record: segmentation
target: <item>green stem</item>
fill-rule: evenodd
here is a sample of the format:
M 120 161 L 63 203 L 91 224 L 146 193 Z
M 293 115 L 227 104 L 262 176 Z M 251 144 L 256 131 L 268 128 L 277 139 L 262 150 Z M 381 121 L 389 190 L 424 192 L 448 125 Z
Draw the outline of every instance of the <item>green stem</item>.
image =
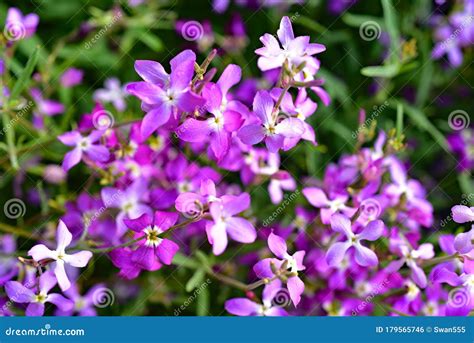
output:
M 0 231 L 1 231 L 19 236 L 29 239 L 39 239 L 39 237 L 35 234 L 19 228 L 3 223 L 0 222 Z
M 455 259 L 459 257 L 459 256 L 456 252 L 455 254 L 441 257 L 435 258 L 430 260 L 423 264 L 423 268 L 429 267 L 437 264 Z

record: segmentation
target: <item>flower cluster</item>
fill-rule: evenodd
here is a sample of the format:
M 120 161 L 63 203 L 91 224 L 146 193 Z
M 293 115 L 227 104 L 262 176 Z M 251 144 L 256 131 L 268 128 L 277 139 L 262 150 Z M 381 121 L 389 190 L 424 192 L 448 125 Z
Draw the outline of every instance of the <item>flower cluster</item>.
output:
M 413 174 L 411 163 L 399 155 L 402 134 L 380 129 L 373 145 L 361 129 L 354 151 L 327 165 L 320 179 L 315 174 L 295 176 L 285 159 L 304 148 L 317 149 L 322 140 L 316 135 L 319 107 L 332 103 L 320 71 L 318 55 L 327 49 L 324 45 L 312 42 L 310 36 L 296 36 L 290 18 L 284 15 L 275 36 L 267 33 L 260 37 L 261 46 L 254 51 L 261 78 L 244 77 L 243 65 L 223 62 L 217 49 L 210 49 L 219 38 L 207 24 L 194 50 L 210 52 L 203 60 L 189 47 L 178 53 L 166 64 L 150 60 L 136 60 L 133 67 L 141 80 L 123 84 L 116 78 L 106 79 L 104 88 L 93 92 L 94 106 L 76 122 L 68 122 L 66 100 L 70 88 L 81 86 L 85 72 L 71 67 L 58 75 L 64 93 L 55 96 L 44 84 L 50 81 L 47 72 L 32 75 L 36 83 L 25 92 L 32 106 L 32 125 L 41 139 L 48 138 L 49 123 L 62 117 L 62 131 L 52 138 L 61 153 L 61 165 L 48 165 L 43 176 L 47 183 L 64 188 L 67 180 L 78 178 L 85 166 L 91 175 L 75 197 L 52 196 L 40 186 L 29 197 L 33 203 L 53 208 L 58 224 L 56 229 L 46 226 L 29 236 L 21 229 L 7 229 L 38 242 L 16 259 L 17 243 L 15 235 L 0 235 L 0 315 L 48 315 L 49 304 L 53 304 L 57 315 L 95 315 L 102 302 L 96 296 L 105 285 L 104 277 L 92 278 L 92 287 L 83 291 L 81 279 L 94 274 L 95 266 L 101 264 L 128 286 L 151 275 L 169 278 L 181 267 L 196 270 L 184 288 L 193 289 L 206 274 L 230 288 L 221 306 L 230 314 L 241 316 L 333 315 L 367 315 L 379 313 L 378 307 L 393 315 L 467 315 L 473 310 L 474 208 L 461 205 L 452 207 L 452 220 L 464 226 L 456 235 L 443 234 L 431 239 L 426 235 L 436 224 L 427 186 Z M 451 40 L 436 45 L 433 54 L 436 58 L 447 53 L 453 65 L 460 65 L 459 49 L 472 40 L 470 26 L 462 26 L 465 30 Z M 10 8 L 6 22 L 10 35 L 23 28 L 22 40 L 34 35 L 39 18 Z M 472 169 L 473 159 L 465 141 L 473 139 L 464 131 L 449 138 L 450 147 L 462 157 L 462 170 Z M 247 43 L 242 19 L 234 18 L 232 29 L 222 44 L 225 52 L 236 53 L 234 42 L 243 48 Z M 16 167 L 15 190 L 20 196 L 26 174 L 42 163 L 38 157 L 19 162 L 11 157 L 12 167 Z M 466 0 L 463 12 L 452 14 L 448 30 L 457 30 L 464 18 L 472 17 L 472 2 Z M 5 87 L 0 102 L 7 112 L 23 108 L 21 103 L 7 99 L 14 87 Z M 133 111 L 133 103 L 141 108 L 139 119 L 117 122 L 112 112 L 123 115 Z M 338 13 L 357 1 L 338 1 L 330 10 Z M 265 201 L 278 208 L 270 218 L 263 218 Z M 280 211 L 288 207 L 294 214 L 291 221 L 279 220 Z M 215 11 L 222 12 L 229 6 L 228 1 L 213 1 Z M 231 275 L 239 267 L 247 273 L 248 284 L 239 280 L 243 274 Z M 436 32 L 440 39 L 451 39 L 444 26 Z M 124 298 L 135 291 L 115 288 L 115 293 Z M 1 149 L 10 152 L 11 134 Z M 189 22 L 178 22 L 176 26 L 181 33 Z M 16 39 L 9 39 L 8 49 L 12 52 Z M 212 67 L 217 58 L 223 68 Z M 0 58 L 0 75 L 6 70 Z

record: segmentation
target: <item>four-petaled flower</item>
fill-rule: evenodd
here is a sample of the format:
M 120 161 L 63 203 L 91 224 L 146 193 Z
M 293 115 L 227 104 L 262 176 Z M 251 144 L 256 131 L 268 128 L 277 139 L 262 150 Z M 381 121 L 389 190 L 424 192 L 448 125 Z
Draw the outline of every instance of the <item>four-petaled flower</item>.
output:
M 380 220 L 375 220 L 370 222 L 364 227 L 360 233 L 353 233 L 352 226 L 350 219 L 343 215 L 339 214 L 334 214 L 330 220 L 332 229 L 337 232 L 344 234 L 346 239 L 341 242 L 337 242 L 330 247 L 326 256 L 326 260 L 329 266 L 336 266 L 340 264 L 349 248 L 353 247 L 355 250 L 355 263 L 365 267 L 378 265 L 378 259 L 375 253 L 370 249 L 360 244 L 364 240 L 375 241 L 382 235 L 384 228 L 384 223 Z
M 55 250 L 51 250 L 43 244 L 39 244 L 32 247 L 27 253 L 37 262 L 44 260 L 53 260 L 53 268 L 60 288 L 64 291 L 68 289 L 71 285 L 71 284 L 66 273 L 65 266 L 66 264 L 71 266 L 80 268 L 85 267 L 92 256 L 91 251 L 82 251 L 71 254 L 67 254 L 65 250 L 71 243 L 72 239 L 72 235 L 69 231 L 64 222 L 60 220 L 57 230 L 57 246 Z
M 28 303 L 26 311 L 26 316 L 42 316 L 44 313 L 46 301 L 47 302 L 55 304 L 61 311 L 68 311 L 72 309 L 74 305 L 73 302 L 61 295 L 56 293 L 49 293 L 50 290 L 56 285 L 57 281 L 54 275 L 50 272 L 44 272 L 39 278 L 39 288 L 36 293 L 31 289 L 17 281 L 10 281 L 5 284 L 5 290 L 9 298 L 16 303 Z

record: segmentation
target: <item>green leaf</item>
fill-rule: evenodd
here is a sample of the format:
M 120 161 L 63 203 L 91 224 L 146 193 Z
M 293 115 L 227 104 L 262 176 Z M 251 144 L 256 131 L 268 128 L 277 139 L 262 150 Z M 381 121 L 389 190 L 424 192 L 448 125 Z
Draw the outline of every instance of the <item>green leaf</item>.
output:
M 137 38 L 141 41 L 151 49 L 156 52 L 160 52 L 163 48 L 163 44 L 161 40 L 156 36 L 148 32 L 144 31 L 145 32 L 140 32 Z
M 345 13 L 342 18 L 342 21 L 346 24 L 353 27 L 360 27 L 368 22 L 374 22 L 378 24 L 382 30 L 386 30 L 385 26 L 385 22 L 378 17 L 371 16 L 367 15 L 358 15 L 349 13 Z
M 400 139 L 403 132 L 403 116 L 404 112 L 403 110 L 403 106 L 401 103 L 397 103 L 397 138 L 399 138 Z
M 209 287 L 206 286 L 205 288 L 201 286 L 197 299 L 196 307 L 197 305 L 196 314 L 199 316 L 205 316 L 209 315 L 210 296 Z
M 318 33 L 328 33 L 328 29 L 313 19 L 315 18 L 311 18 L 304 16 L 300 16 L 296 22 L 297 24 L 301 24 L 301 25 Z
M 202 269 L 198 269 L 191 278 L 187 282 L 185 287 L 187 292 L 191 292 L 193 289 L 197 288 L 201 285 L 202 285 L 206 272 Z
M 14 99 L 18 97 L 29 81 L 30 78 L 37 63 L 39 55 L 39 48 L 37 47 L 33 52 L 28 61 L 25 67 L 21 73 L 12 90 L 10 96 L 11 99 Z
M 422 129 L 428 132 L 433 138 L 447 153 L 451 153 L 450 151 L 444 135 L 436 128 L 426 116 L 425 113 L 417 108 L 410 105 L 406 102 L 401 100 L 399 100 L 394 103 L 390 104 L 394 107 L 398 106 L 400 104 L 404 107 L 405 112 L 416 125 Z
M 392 61 L 399 61 L 400 35 L 398 25 L 396 11 L 393 5 L 391 0 L 382 0 L 382 4 L 384 15 L 385 25 L 389 34 L 390 38 L 391 52 L 390 56 Z
M 361 69 L 361 74 L 368 77 L 373 77 L 392 78 L 398 75 L 400 69 L 399 65 L 393 64 L 389 65 L 383 66 L 373 66 L 365 67 Z
M 198 263 L 190 258 L 186 256 L 179 253 L 176 253 L 174 257 L 172 263 L 178 266 L 180 266 L 192 269 L 197 269 L 200 267 Z

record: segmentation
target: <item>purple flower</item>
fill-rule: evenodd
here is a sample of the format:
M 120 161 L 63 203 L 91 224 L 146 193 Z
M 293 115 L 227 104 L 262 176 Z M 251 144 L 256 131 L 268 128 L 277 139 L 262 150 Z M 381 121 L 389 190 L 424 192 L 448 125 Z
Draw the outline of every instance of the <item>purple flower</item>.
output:
M 85 295 L 80 295 L 79 291 L 76 285 L 73 284 L 68 290 L 63 293 L 67 296 L 67 298 L 74 304 L 69 310 L 59 309 L 56 311 L 56 315 L 63 316 L 70 316 L 76 313 L 80 316 L 96 316 L 97 313 L 94 307 L 95 303 L 101 302 L 100 296 L 104 294 L 103 293 L 105 289 L 103 284 L 98 284 L 89 289 Z
M 382 234 L 385 226 L 381 220 L 375 220 L 370 222 L 364 227 L 360 233 L 353 233 L 352 226 L 350 219 L 343 215 L 339 214 L 334 214 L 330 220 L 332 229 L 337 232 L 341 233 L 345 235 L 346 240 L 342 242 L 337 242 L 330 247 L 326 255 L 326 260 L 329 266 L 335 267 L 340 264 L 349 248 L 353 247 L 355 251 L 355 259 L 356 263 L 364 267 L 375 266 L 378 264 L 378 259 L 375 253 L 370 249 L 361 244 L 362 240 L 376 241 Z
M 431 226 L 433 221 L 433 207 L 425 198 L 427 193 L 418 180 L 408 179 L 406 171 L 401 162 L 395 158 L 391 158 L 386 161 L 390 163 L 390 172 L 393 182 L 385 187 L 384 193 L 389 199 L 392 206 L 399 204 L 402 196 L 404 196 L 406 200 L 406 209 L 408 216 L 408 218 L 426 227 Z
M 305 133 L 305 127 L 303 122 L 299 119 L 291 117 L 286 118 L 277 123 L 278 115 L 278 111 L 275 111 L 273 99 L 267 91 L 259 91 L 255 97 L 253 105 L 254 112 L 258 119 L 258 123 L 252 123 L 241 128 L 237 136 L 246 144 L 253 145 L 265 140 L 266 146 L 270 152 L 276 152 L 283 147 L 285 138 L 299 138 Z
M 64 106 L 59 102 L 52 100 L 44 99 L 39 89 L 34 88 L 30 90 L 31 96 L 36 104 L 36 111 L 34 111 L 33 123 L 35 127 L 39 129 L 43 129 L 44 127 L 43 116 L 52 116 L 60 114 L 64 112 Z
M 457 165 L 457 169 L 464 171 L 464 170 L 468 171 L 474 168 L 474 154 L 470 153 L 474 150 L 474 128 L 467 127 L 460 131 L 454 133 L 448 136 L 447 140 L 452 151 L 455 153 L 459 160 Z
M 402 256 L 402 258 L 396 261 L 391 262 L 386 268 L 386 272 L 390 273 L 398 271 L 405 263 L 412 271 L 411 276 L 414 282 L 421 288 L 425 288 L 427 284 L 427 279 L 423 269 L 419 266 L 417 261 L 421 259 L 426 260 L 433 258 L 434 254 L 433 245 L 429 243 L 424 243 L 419 246 L 417 250 L 410 247 L 406 244 L 399 244 L 396 249 L 398 254 Z
M 64 291 L 68 289 L 71 285 L 65 270 L 65 264 L 69 265 L 73 267 L 81 268 L 86 266 L 93 254 L 89 251 L 81 251 L 70 255 L 66 253 L 65 249 L 71 244 L 72 239 L 72 235 L 69 231 L 64 222 L 60 220 L 57 230 L 57 246 L 55 250 L 51 250 L 43 244 L 34 245 L 27 253 L 37 262 L 44 260 L 53 260 L 54 273 L 56 276 L 60 288 Z
M 305 62 L 306 64 L 304 69 L 313 74 L 319 69 L 319 61 L 311 56 L 325 51 L 325 47 L 321 44 L 309 43 L 310 36 L 294 37 L 291 21 L 286 15 L 281 21 L 277 34 L 279 41 L 272 35 L 266 34 L 259 38 L 264 45 L 264 47 L 258 49 L 254 52 L 260 56 L 258 60 L 258 66 L 263 71 L 282 67 L 285 61 L 288 61 L 290 68 L 296 67 Z
M 277 273 L 284 273 L 286 278 L 286 282 L 290 297 L 295 307 L 299 304 L 304 288 L 304 282 L 298 277 L 298 272 L 307 269 L 303 264 L 303 260 L 305 255 L 305 251 L 298 251 L 291 255 L 288 252 L 286 241 L 281 237 L 271 232 L 268 238 L 268 246 L 271 251 L 278 259 L 274 258 L 267 258 L 260 261 L 254 265 L 253 270 L 259 278 L 273 280 L 270 282 L 280 284 L 280 281 L 274 271 L 276 268 L 280 269 Z
M 474 222 L 474 207 L 469 207 L 462 205 L 456 205 L 451 209 L 452 213 L 452 217 L 455 222 L 458 223 Z
M 37 26 L 39 22 L 39 16 L 33 13 L 23 16 L 22 12 L 17 8 L 12 7 L 8 9 L 4 32 L 7 39 L 13 41 L 19 40 L 25 38 L 31 37 L 35 33 Z
M 152 215 L 152 209 L 146 204 L 148 195 L 148 186 L 146 181 L 142 178 L 135 180 L 127 189 L 123 190 L 111 187 L 102 188 L 101 195 L 104 204 L 109 208 L 117 208 L 120 212 L 116 215 L 117 235 L 120 237 L 128 230 L 124 222 L 124 218 L 135 219 L 145 214 Z
M 13 281 L 6 283 L 5 290 L 9 298 L 16 303 L 27 303 L 26 316 L 43 316 L 46 302 L 52 303 L 62 310 L 65 311 L 69 311 L 74 305 L 72 302 L 61 295 L 56 293 L 52 293 L 48 294 L 51 289 L 56 285 L 56 279 L 51 272 L 44 272 L 39 278 L 39 288 L 37 293 L 26 287 L 19 282 Z
M 171 74 L 168 74 L 160 63 L 154 61 L 140 60 L 135 62 L 135 69 L 145 82 L 136 82 L 128 84 L 126 88 L 129 93 L 139 98 L 142 102 L 142 107 L 147 113 L 143 119 L 141 129 L 141 133 L 144 139 L 149 136 L 161 126 L 169 121 L 171 114 L 177 117 L 179 111 L 188 112 L 193 112 L 199 107 L 205 104 L 205 100 L 191 91 L 190 84 L 194 74 L 194 66 L 196 58 L 195 53 L 190 50 L 185 50 L 179 54 L 170 61 L 171 69 Z
M 262 295 L 262 304 L 258 303 L 246 298 L 236 298 L 225 301 L 225 309 L 230 313 L 239 316 L 287 316 L 288 314 L 283 308 L 275 304 L 274 303 L 274 299 L 280 297 L 280 292 L 285 291 L 281 288 L 280 288 L 278 283 L 272 283 L 265 285 Z
M 192 192 L 186 192 L 181 194 L 176 198 L 175 205 L 176 209 L 183 214 L 187 218 L 191 217 L 192 218 L 197 217 L 202 214 L 206 206 L 215 201 L 221 201 L 216 195 L 216 189 L 215 185 L 213 181 L 209 179 L 201 180 L 200 190 L 200 194 Z
M 105 103 L 112 103 L 115 108 L 119 111 L 124 111 L 126 107 L 125 96 L 126 98 L 127 94 L 124 88 L 120 83 L 120 81 L 116 78 L 110 78 L 105 80 L 104 84 L 105 88 L 96 90 L 93 95 L 94 101 Z
M 127 227 L 138 233 L 137 238 L 146 237 L 139 242 L 139 247 L 131 253 L 131 260 L 142 268 L 148 270 L 156 270 L 155 266 L 160 263 L 170 265 L 174 256 L 180 247 L 174 242 L 168 239 L 158 237 L 164 232 L 176 224 L 178 217 L 178 213 L 156 211 L 153 217 L 145 214 L 136 219 L 125 219 L 124 222 Z
M 235 241 L 243 243 L 251 243 L 255 241 L 256 237 L 256 231 L 254 227 L 247 219 L 234 216 L 250 207 L 250 197 L 247 193 L 243 193 L 238 196 L 224 195 L 221 202 L 214 202 L 210 204 L 210 213 L 214 222 L 211 222 L 206 225 L 206 230 L 209 242 L 213 245 L 213 254 L 220 255 L 225 251 L 228 243 L 228 235 Z
M 63 143 L 68 146 L 74 146 L 74 149 L 65 155 L 62 165 L 65 171 L 67 171 L 80 162 L 84 154 L 93 161 L 96 162 L 104 162 L 108 160 L 110 156 L 108 149 L 100 144 L 94 144 L 101 138 L 105 131 L 92 131 L 89 136 L 82 136 L 79 131 L 71 131 L 65 133 L 57 138 Z
M 61 75 L 60 80 L 62 86 L 66 88 L 69 88 L 79 84 L 82 82 L 83 74 L 85 73 L 81 70 L 76 68 L 69 68 Z
M 213 117 L 203 120 L 191 118 L 186 120 L 177 130 L 177 134 L 180 139 L 189 142 L 200 142 L 209 137 L 211 149 L 219 162 L 228 151 L 230 146 L 232 132 L 236 131 L 241 127 L 243 120 L 241 116 L 238 112 L 224 108 L 227 101 L 218 83 L 204 89 L 203 94 L 207 101 L 206 110 L 211 113 Z M 240 75 L 240 69 L 235 65 L 239 73 Z

